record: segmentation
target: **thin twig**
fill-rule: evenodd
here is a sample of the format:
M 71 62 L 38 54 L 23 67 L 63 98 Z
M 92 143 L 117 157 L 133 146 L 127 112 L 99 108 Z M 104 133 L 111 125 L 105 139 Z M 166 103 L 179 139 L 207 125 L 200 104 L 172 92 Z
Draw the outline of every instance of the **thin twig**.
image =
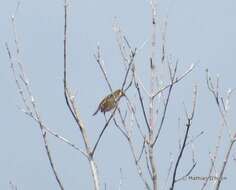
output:
M 104 66 L 104 62 L 101 57 L 101 49 L 99 45 L 97 47 L 97 55 L 94 55 L 94 57 L 100 68 L 102 72 L 106 82 L 111 92 L 113 91 L 112 88 L 112 87 L 108 79 Z
M 134 61 L 134 60 L 136 53 L 136 48 L 135 50 L 131 52 L 130 60 L 127 71 L 126 71 L 124 79 L 122 84 L 122 88 L 121 89 L 123 90 L 125 86 L 129 72 Z
M 67 78 L 67 23 L 68 1 L 66 0 L 64 0 L 64 46 L 63 44 L 64 52 L 63 50 L 64 56 L 63 60 L 64 72 L 63 80 L 64 86 L 64 96 L 66 103 L 66 104 L 78 127 L 79 127 L 83 140 L 85 146 L 86 154 L 88 155 L 88 159 L 90 166 L 91 171 L 94 184 L 94 188 L 95 190 L 99 190 L 100 188 L 100 183 L 98 174 L 98 170 L 91 151 L 87 134 L 85 127 L 81 119 L 79 112 L 75 103 L 75 100 L 70 91 L 68 87 Z
M 149 190 L 151 190 L 151 188 L 148 183 L 144 176 L 142 169 L 137 156 L 136 155 L 134 147 L 132 140 L 128 134 L 122 130 L 122 128 L 118 125 L 119 124 L 115 122 L 115 124 L 120 131 L 121 131 L 128 143 L 133 157 L 136 168 L 139 176 L 144 184 L 146 189 Z M 124 125 L 123 121 L 122 124 Z M 144 149 L 146 152 L 145 148 Z
M 174 70 L 173 74 L 170 66 L 168 63 L 169 69 L 169 70 L 171 82 L 172 85 L 169 88 L 169 89 L 166 101 L 164 107 L 163 115 L 162 116 L 160 125 L 158 129 L 157 136 L 156 134 L 155 139 L 153 143 L 152 142 L 152 146 L 154 146 L 159 136 L 163 126 L 166 114 L 169 101 L 172 90 L 174 83 L 175 78 L 177 71 L 178 62 L 177 61 L 174 69 Z
M 81 153 L 86 157 L 88 157 L 88 155 L 80 148 L 76 146 L 76 145 L 66 138 L 60 135 L 49 128 L 45 126 L 42 124 L 41 124 L 43 129 L 53 136 L 57 138 L 59 140 L 65 143 L 73 148 L 77 150 Z M 20 110 L 32 119 L 37 123 L 38 123 L 38 119 L 35 117 L 34 116 L 32 113 L 33 112 L 26 112 L 26 111 L 22 109 Z
M 173 80 L 173 84 L 171 83 L 160 89 L 152 95 L 152 98 L 154 98 L 162 92 L 167 89 L 172 85 L 177 83 L 183 79 L 191 72 L 192 72 L 192 71 L 195 67 L 195 66 L 193 63 L 188 70 L 180 76 L 178 78 L 177 76 L 174 82 Z
M 60 180 L 56 170 L 55 169 L 54 163 L 53 163 L 50 151 L 48 146 L 46 132 L 45 130 L 44 132 L 42 131 L 43 138 L 45 147 L 49 160 L 51 168 L 52 169 L 57 182 L 59 185 L 61 190 L 64 190 L 64 188 L 61 182 L 61 180 Z
M 138 118 L 137 118 L 135 110 L 131 103 L 131 102 L 127 96 L 125 96 L 126 99 L 128 103 L 129 108 L 131 112 L 131 113 L 134 117 L 135 122 L 139 132 L 144 140 L 145 142 L 145 137 L 144 133 L 141 128 L 141 126 L 138 121 Z
M 145 147 L 145 139 L 143 142 L 142 148 L 138 157 L 137 161 L 139 162 L 141 160 Z
M 136 167 L 139 175 L 143 182 L 146 188 L 146 189 L 150 190 L 151 189 L 148 183 L 143 174 L 142 169 L 138 161 L 138 159 L 135 153 L 134 146 L 126 128 L 126 124 L 124 119 L 119 108 L 117 108 L 121 122 L 123 127 L 120 127 L 117 122 L 115 118 L 113 118 L 115 125 L 120 131 L 128 142 L 134 161 Z M 126 70 L 123 82 L 122 83 L 122 89 L 126 89 L 123 91 L 127 91 L 127 90 L 131 85 L 134 78 L 134 75 L 132 75 L 132 78 L 130 83 L 125 88 L 127 81 L 128 75 L 131 69 L 133 73 L 134 68 L 134 64 L 133 64 L 136 53 L 136 49 L 133 51 L 126 37 L 124 36 L 122 36 L 122 40 L 124 40 L 130 51 L 129 54 L 129 59 L 124 56 L 125 55 L 127 55 L 126 52 L 121 52 L 123 57 L 125 61 L 128 65 L 128 69 L 127 67 Z M 101 67 L 101 63 L 100 65 L 100 69 L 101 69 L 107 83 L 111 83 L 109 81 L 106 73 L 104 67 Z M 120 46 L 121 51 L 125 51 L 125 50 L 124 46 Z M 131 105 L 131 108 L 132 114 L 136 115 L 135 114 L 135 113 Z M 104 127 L 102 132 L 104 132 L 106 128 Z M 136 124 L 138 125 L 138 123 L 136 120 Z M 108 84 L 108 86 L 112 86 L 110 85 Z
M 134 159 L 136 168 L 137 168 L 138 173 L 143 182 L 144 183 L 147 190 L 151 190 L 151 188 L 148 183 L 143 174 L 143 172 L 139 163 L 136 155 L 134 149 L 133 144 L 131 139 L 129 139 L 131 138 L 127 139 L 131 150 L 132 155 Z
M 126 129 L 125 127 L 123 130 L 123 128 L 119 126 L 116 120 L 116 119 L 113 118 L 114 123 L 115 125 L 126 139 L 130 138 Z
M 225 126 L 228 126 L 227 120 L 226 120 L 224 112 L 224 106 L 223 109 L 222 108 L 220 103 L 220 99 L 221 99 L 219 95 L 219 77 L 217 77 L 215 86 L 212 81 L 210 76 L 209 75 L 208 70 L 206 70 L 206 74 L 207 86 L 210 92 L 212 92 L 213 95 L 215 99 L 219 112 L 223 120 Z
M 118 23 L 116 17 L 113 25 L 114 32 L 116 33 L 116 39 L 121 55 L 121 56 L 123 59 L 124 63 L 128 62 L 128 58 L 129 59 L 126 50 L 127 52 L 126 48 L 127 48 L 124 42 L 124 35 L 121 29 L 121 28 Z
M 171 185 L 170 190 L 173 190 L 176 182 L 177 180 L 176 181 L 176 176 L 179 164 L 183 154 L 184 150 L 185 149 L 188 136 L 190 128 L 192 124 L 192 122 L 194 115 L 195 111 L 196 103 L 197 90 L 195 86 L 194 91 L 193 102 L 193 106 L 192 111 L 190 115 L 186 112 L 187 121 L 186 126 L 186 130 L 183 143 L 179 154 L 175 165 L 173 174 L 172 181 Z M 193 169 L 195 167 L 194 165 Z M 191 169 L 190 171 L 192 171 Z
M 170 162 L 168 170 L 167 176 L 165 180 L 164 187 L 161 189 L 166 189 L 167 184 L 169 177 L 170 176 L 173 165 L 173 161 L 174 162 L 172 157 L 172 153 L 170 153 Z
M 215 166 L 215 163 L 218 156 L 218 154 L 222 139 L 222 135 L 224 127 L 224 126 L 228 127 L 228 123 L 226 119 L 226 115 L 229 107 L 229 100 L 231 92 L 230 90 L 226 99 L 226 103 L 224 103 L 223 99 L 219 94 L 219 79 L 218 75 L 215 83 L 217 84 L 213 84 L 212 78 L 209 75 L 208 68 L 206 71 L 206 81 L 208 89 L 212 94 L 215 100 L 218 110 L 223 121 L 223 123 L 220 128 L 216 144 L 214 153 L 212 157 L 211 158 L 211 165 L 209 171 L 208 176 L 204 182 L 201 188 L 201 190 L 203 190 L 206 186 L 208 182 L 212 172 Z M 231 136 L 231 132 L 229 132 L 229 136 Z
M 77 150 L 81 153 L 86 157 L 88 158 L 87 152 L 86 154 L 82 149 L 78 147 L 73 143 L 69 141 L 69 140 L 62 136 L 56 133 L 50 129 L 44 126 L 44 128 L 47 132 L 61 141 L 67 144 L 73 148 Z
M 25 71 L 21 62 L 19 58 L 20 56 L 20 51 L 19 42 L 17 38 L 16 26 L 15 25 L 16 13 L 19 7 L 19 2 L 18 4 L 15 13 L 11 18 L 14 34 L 14 43 L 16 50 L 16 59 L 15 64 L 13 58 L 7 43 L 5 43 L 6 48 L 10 62 L 11 66 L 11 69 L 13 73 L 15 82 L 21 98 L 26 109 L 26 113 L 27 113 L 37 122 L 44 140 L 45 149 L 52 169 L 57 182 L 61 190 L 63 190 L 64 189 L 55 169 L 53 162 L 51 158 L 50 152 L 45 138 L 44 133 L 43 123 L 40 117 L 40 115 L 36 105 L 35 100 L 31 91 L 29 82 L 26 78 Z
M 192 143 L 197 139 L 204 134 L 204 131 L 201 131 L 201 132 L 190 140 L 188 140 L 190 141 L 186 143 L 186 147 L 187 146 Z
M 91 155 L 93 156 L 97 147 L 98 143 L 99 143 L 104 132 L 108 126 L 108 125 L 113 117 L 117 109 L 117 106 L 112 113 L 107 121 L 104 126 L 96 142 L 93 149 L 92 150 Z
M 139 100 L 141 105 L 142 111 L 145 121 L 148 131 L 150 131 L 150 126 L 148 122 L 146 111 L 144 105 L 142 97 L 139 86 L 140 85 L 136 82 L 135 81 L 135 86 L 137 90 L 139 98 Z
M 221 183 L 223 179 L 223 175 L 228 162 L 231 151 L 236 140 L 235 138 L 231 140 L 228 150 L 225 156 L 225 159 L 224 159 L 222 167 L 220 171 L 220 176 L 219 174 L 218 179 L 216 185 L 215 190 L 219 190 L 220 186 Z
M 184 179 L 189 176 L 195 167 L 197 163 L 198 162 L 195 162 L 186 174 L 181 177 L 177 179 L 176 178 L 176 182 L 178 182 Z

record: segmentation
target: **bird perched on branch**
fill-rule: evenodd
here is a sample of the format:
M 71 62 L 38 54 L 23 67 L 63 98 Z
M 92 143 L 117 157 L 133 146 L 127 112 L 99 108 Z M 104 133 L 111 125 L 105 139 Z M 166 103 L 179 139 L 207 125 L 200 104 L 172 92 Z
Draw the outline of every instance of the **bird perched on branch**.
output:
M 96 115 L 97 114 L 99 110 L 105 114 L 105 112 L 107 112 L 113 109 L 117 106 L 118 102 L 122 96 L 125 96 L 125 92 L 124 94 L 123 90 L 119 89 L 115 91 L 105 97 L 100 103 L 97 109 L 93 115 Z

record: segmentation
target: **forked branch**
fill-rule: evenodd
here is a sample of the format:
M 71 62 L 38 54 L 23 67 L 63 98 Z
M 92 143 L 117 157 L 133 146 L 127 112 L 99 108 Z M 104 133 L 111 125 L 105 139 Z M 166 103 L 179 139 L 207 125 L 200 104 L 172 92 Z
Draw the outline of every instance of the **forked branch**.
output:
M 184 149 L 185 149 L 188 136 L 190 128 L 192 124 L 192 119 L 193 121 L 195 111 L 196 103 L 197 92 L 197 88 L 195 86 L 194 91 L 193 102 L 193 106 L 192 111 L 190 115 L 189 115 L 186 110 L 186 114 L 187 121 L 186 125 L 186 129 L 183 143 L 181 147 L 181 149 L 177 158 L 176 164 L 175 165 L 173 174 L 172 181 L 171 185 L 170 190 L 173 190 L 176 182 L 177 182 L 176 177 L 177 172 L 180 161 L 183 155 Z M 195 166 L 190 169 L 190 173 L 192 170 Z

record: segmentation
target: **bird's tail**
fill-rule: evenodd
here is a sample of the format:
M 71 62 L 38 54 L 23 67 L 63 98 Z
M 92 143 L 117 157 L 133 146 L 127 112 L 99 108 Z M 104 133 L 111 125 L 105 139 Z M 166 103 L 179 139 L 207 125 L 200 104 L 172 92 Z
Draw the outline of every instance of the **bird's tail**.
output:
M 97 109 L 93 114 L 93 116 L 97 114 L 100 108 L 99 106 Z

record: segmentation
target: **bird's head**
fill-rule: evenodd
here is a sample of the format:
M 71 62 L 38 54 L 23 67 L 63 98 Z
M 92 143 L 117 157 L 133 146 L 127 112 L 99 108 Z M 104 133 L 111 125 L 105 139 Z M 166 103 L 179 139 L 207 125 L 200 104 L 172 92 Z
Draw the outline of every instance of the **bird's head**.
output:
M 125 92 L 124 94 L 123 90 L 119 89 L 114 92 L 115 97 L 122 98 L 120 97 L 125 96 Z

